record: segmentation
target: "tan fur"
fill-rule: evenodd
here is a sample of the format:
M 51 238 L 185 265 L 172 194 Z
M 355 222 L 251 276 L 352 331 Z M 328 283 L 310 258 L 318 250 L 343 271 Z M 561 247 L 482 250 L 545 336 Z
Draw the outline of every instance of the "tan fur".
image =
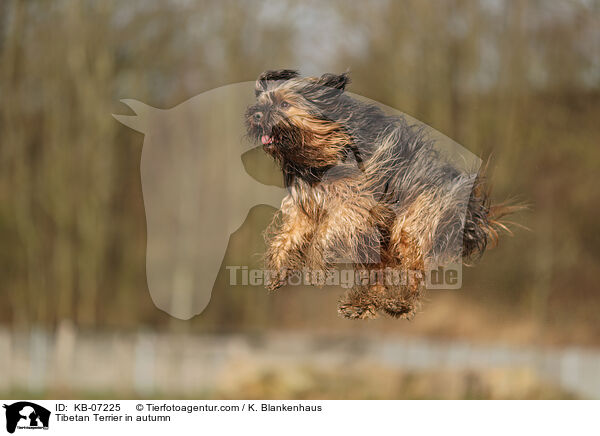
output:
M 339 264 L 351 263 L 355 270 L 365 272 L 376 279 L 353 286 L 339 303 L 339 313 L 348 318 L 370 318 L 381 312 L 394 317 L 411 318 L 418 310 L 423 291 L 423 279 L 426 265 L 458 261 L 484 251 L 488 241 L 497 240 L 497 229 L 503 226 L 493 219 L 513 210 L 489 208 L 489 197 L 481 178 L 476 175 L 462 173 L 440 158 L 421 130 L 408 125 L 402 117 L 388 117 L 379 109 L 359 102 L 343 94 L 348 78 L 347 74 L 302 78 L 293 70 L 264 71 L 256 82 L 257 103 L 249 107 L 246 115 L 249 134 L 262 141 L 264 149 L 279 162 L 289 193 L 266 233 L 266 268 L 274 274 L 267 287 L 273 290 L 285 284 L 291 272 L 307 270 L 327 272 Z M 381 272 L 389 269 L 406 273 L 407 281 L 390 283 Z

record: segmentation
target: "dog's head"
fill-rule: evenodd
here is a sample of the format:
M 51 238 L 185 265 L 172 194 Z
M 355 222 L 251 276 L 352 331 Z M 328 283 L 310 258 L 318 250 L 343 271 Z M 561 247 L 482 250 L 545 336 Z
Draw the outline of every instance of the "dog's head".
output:
M 255 90 L 257 101 L 247 109 L 246 116 L 247 129 L 250 138 L 261 143 L 265 151 L 274 157 L 282 166 L 298 172 L 330 168 L 338 163 L 352 143 L 351 135 L 343 123 L 345 108 L 350 100 L 344 93 L 345 86 L 349 83 L 348 74 L 325 74 L 320 77 L 311 77 L 301 78 L 296 70 L 278 70 L 263 72 L 257 80 Z

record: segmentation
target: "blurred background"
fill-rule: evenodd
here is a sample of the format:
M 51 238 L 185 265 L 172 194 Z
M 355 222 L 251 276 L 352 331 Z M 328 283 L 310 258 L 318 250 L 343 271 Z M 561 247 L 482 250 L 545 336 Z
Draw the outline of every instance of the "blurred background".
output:
M 0 2 L 0 397 L 123 398 L 148 397 L 237 398 L 600 398 L 600 231 L 597 219 L 600 200 L 600 2 L 595 0 L 517 1 L 488 0 L 400 1 L 115 1 L 38 1 L 6 0 Z M 442 132 L 488 162 L 495 200 L 516 197 L 532 206 L 514 219 L 530 230 L 513 227 L 514 237 L 506 237 L 473 268 L 464 268 L 461 291 L 431 291 L 420 313 L 412 322 L 384 319 L 356 323 L 339 318 L 335 308 L 342 289 L 284 289 L 270 296 L 262 287 L 230 286 L 225 265 L 258 265 L 257 256 L 263 249 L 261 233 L 275 210 L 265 206 L 252 208 L 243 226 L 232 236 L 207 309 L 189 322 L 175 319 L 154 307 L 148 291 L 145 268 L 146 222 L 139 174 L 143 135 L 118 124 L 110 113 L 131 113 L 118 100 L 131 97 L 155 107 L 170 108 L 202 92 L 231 83 L 254 80 L 263 69 L 298 68 L 304 75 L 351 70 L 350 90 L 404 112 Z

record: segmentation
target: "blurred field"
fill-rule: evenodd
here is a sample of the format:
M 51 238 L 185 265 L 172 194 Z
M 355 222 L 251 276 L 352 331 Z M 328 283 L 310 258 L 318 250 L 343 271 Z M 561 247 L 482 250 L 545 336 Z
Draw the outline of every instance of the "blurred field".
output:
M 48 397 L 107 397 L 132 398 L 182 396 L 187 398 L 350 399 L 438 398 L 497 399 L 600 398 L 600 375 L 597 370 L 600 354 L 574 349 L 555 351 L 529 347 L 484 346 L 455 341 L 429 341 L 406 337 L 370 337 L 366 335 L 345 336 L 328 334 L 275 333 L 248 335 L 167 334 L 144 330 L 131 334 L 118 334 L 75 330 L 71 324 L 63 323 L 54 335 L 36 329 L 29 335 L 0 331 L 0 348 L 4 352 L 0 365 L 3 374 L 9 376 L 0 386 L 0 394 L 11 395 L 21 394 Z
M 0 2 L 0 324 L 9 336 L 42 331 L 52 337 L 65 319 L 80 331 L 111 335 L 133 334 L 141 328 L 162 334 L 236 334 L 267 335 L 273 331 L 371 338 L 409 336 L 477 343 L 560 348 L 580 346 L 594 350 L 600 346 L 600 232 L 598 227 L 600 152 L 600 2 L 595 0 L 552 1 L 446 0 L 433 4 L 416 1 L 329 2 L 255 1 L 166 1 L 44 2 L 9 0 Z M 461 291 L 433 291 L 417 318 L 411 322 L 382 319 L 362 324 L 338 319 L 334 306 L 341 289 L 285 289 L 273 296 L 260 287 L 228 286 L 226 265 L 255 265 L 263 248 L 261 234 L 274 210 L 262 205 L 251 210 L 242 228 L 233 234 L 207 310 L 191 321 L 177 321 L 155 308 L 148 293 L 145 266 L 146 231 L 139 170 L 142 136 L 118 124 L 109 114 L 128 112 L 118 99 L 131 97 L 160 108 L 170 108 L 197 94 L 230 83 L 252 80 L 264 69 L 296 67 L 306 74 L 351 70 L 350 90 L 409 114 L 445 134 L 488 162 L 496 200 L 514 197 L 531 205 L 529 210 L 513 219 L 530 230 L 512 226 L 514 237 L 506 237 L 473 268 L 466 268 Z M 153 391 L 147 395 L 185 395 L 218 397 L 371 398 L 537 398 L 578 396 L 524 369 L 480 370 L 376 370 L 376 362 L 346 368 L 343 377 L 330 368 L 297 368 L 302 388 L 295 389 L 280 369 L 258 364 L 249 380 L 225 381 L 208 392 Z M 143 395 L 131 390 L 104 392 L 99 389 L 82 395 Z M 32 387 L 9 388 L 10 395 L 25 395 Z M 0 386 L 13 386 L 11 381 L 0 377 Z M 24 357 L 24 363 L 35 365 L 35 357 Z M 64 391 L 48 390 L 43 395 L 58 395 Z M 260 161 L 252 167 L 260 174 L 263 166 Z M 73 386 L 67 395 L 79 395 Z M 213 198 L 213 208 L 223 199 Z

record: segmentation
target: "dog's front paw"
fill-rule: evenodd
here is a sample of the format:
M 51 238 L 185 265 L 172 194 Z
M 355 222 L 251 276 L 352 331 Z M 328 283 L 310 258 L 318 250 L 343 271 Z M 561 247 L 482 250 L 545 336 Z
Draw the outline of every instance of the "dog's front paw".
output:
M 289 276 L 289 272 L 287 268 L 281 268 L 277 270 L 269 270 L 265 278 L 265 286 L 267 290 L 271 291 L 275 291 L 288 283 L 287 282 Z

